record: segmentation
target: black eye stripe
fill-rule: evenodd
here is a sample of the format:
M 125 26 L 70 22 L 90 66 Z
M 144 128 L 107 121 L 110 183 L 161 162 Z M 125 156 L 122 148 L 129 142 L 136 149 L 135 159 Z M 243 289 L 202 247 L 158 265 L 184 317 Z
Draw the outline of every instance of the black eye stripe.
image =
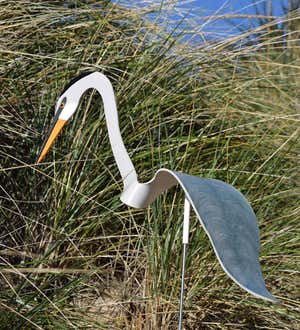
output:
M 87 71 L 83 72 L 77 76 L 70 80 L 70 82 L 66 84 L 63 90 L 60 95 L 61 95 L 72 85 L 79 80 L 88 75 L 94 73 L 94 71 Z

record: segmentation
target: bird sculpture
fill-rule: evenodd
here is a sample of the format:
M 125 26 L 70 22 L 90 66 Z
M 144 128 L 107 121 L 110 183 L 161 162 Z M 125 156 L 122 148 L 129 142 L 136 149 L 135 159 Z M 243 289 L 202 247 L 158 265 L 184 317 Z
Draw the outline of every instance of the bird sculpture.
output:
M 94 89 L 98 91 L 102 98 L 110 143 L 114 157 L 123 181 L 124 189 L 120 197 L 121 201 L 128 206 L 136 208 L 144 208 L 148 206 L 161 194 L 175 185 L 180 185 L 185 194 L 183 237 L 183 260 L 180 305 L 179 328 L 181 330 L 184 281 L 184 273 L 186 253 L 186 248 L 188 241 L 188 231 L 190 207 L 192 208 L 209 238 L 219 263 L 228 276 L 242 288 L 255 296 L 273 302 L 277 301 L 266 288 L 260 267 L 259 258 L 260 245 L 259 240 L 259 230 L 255 214 L 245 196 L 232 186 L 220 180 L 202 178 L 163 168 L 159 169 L 151 180 L 145 183 L 140 183 L 133 164 L 124 145 L 120 130 L 116 103 L 113 88 L 109 79 L 103 74 L 99 72 L 85 72 L 73 80 L 65 87 L 56 104 L 54 120 L 40 150 L 37 161 L 39 164 L 44 158 L 58 134 L 77 109 L 82 96 L 88 89 Z

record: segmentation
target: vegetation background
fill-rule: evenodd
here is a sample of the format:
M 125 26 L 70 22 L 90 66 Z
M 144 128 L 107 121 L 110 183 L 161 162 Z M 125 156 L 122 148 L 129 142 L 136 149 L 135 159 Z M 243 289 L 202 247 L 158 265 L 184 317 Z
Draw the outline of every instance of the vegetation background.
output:
M 299 329 L 300 320 L 299 277 L 299 85 L 299 38 L 300 28 L 299 1 L 289 1 L 282 17 L 272 16 L 272 1 L 267 1 L 264 12 L 258 12 L 256 18 L 249 17 L 251 24 L 238 34 L 216 39 L 204 31 L 207 22 L 213 22 L 217 17 L 188 18 L 172 21 L 172 15 L 165 15 L 173 3 L 149 4 L 134 8 L 123 7 L 108 0 L 96 1 L 41 1 L 17 0 L 0 2 L 0 215 L 0 329 L 176 329 L 177 325 L 181 262 L 181 235 L 183 196 L 178 188 L 164 195 L 146 210 L 125 207 L 119 199 L 122 185 L 109 145 L 100 98 L 92 92 L 85 96 L 77 113 L 42 164 L 36 166 L 35 159 L 40 144 L 53 116 L 53 107 L 63 87 L 70 79 L 86 69 L 98 70 L 108 75 L 113 82 L 117 97 L 122 134 L 141 181 L 150 179 L 160 166 L 204 177 L 218 178 L 234 185 L 246 195 L 256 212 L 261 233 L 261 263 L 267 286 L 281 303 L 273 304 L 254 298 L 243 291 L 224 274 L 215 257 L 207 237 L 193 215 L 186 273 L 185 329 Z M 226 15 L 230 23 L 234 16 Z M 153 19 L 144 19 L 147 13 Z

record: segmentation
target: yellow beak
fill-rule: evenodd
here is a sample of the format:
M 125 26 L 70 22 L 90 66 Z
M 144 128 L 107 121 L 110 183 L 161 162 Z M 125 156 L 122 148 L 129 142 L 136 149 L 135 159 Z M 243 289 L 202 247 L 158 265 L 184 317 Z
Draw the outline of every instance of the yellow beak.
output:
M 60 119 L 55 119 L 43 143 L 38 156 L 37 163 L 40 163 L 43 159 L 49 150 L 53 143 L 55 139 L 58 135 L 59 133 L 62 129 L 66 122 L 66 120 Z

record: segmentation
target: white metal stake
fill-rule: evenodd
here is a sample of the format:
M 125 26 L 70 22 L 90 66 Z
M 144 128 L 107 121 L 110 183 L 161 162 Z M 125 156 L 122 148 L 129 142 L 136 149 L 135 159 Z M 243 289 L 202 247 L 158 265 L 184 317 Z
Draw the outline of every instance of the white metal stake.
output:
M 190 202 L 185 197 L 184 208 L 184 212 L 183 231 L 183 235 L 182 239 L 183 245 L 183 258 L 182 262 L 181 283 L 181 288 L 180 301 L 179 322 L 178 329 L 181 330 L 182 328 L 183 305 L 184 301 L 184 290 L 185 272 L 186 256 L 188 240 L 189 240 L 189 227 L 190 207 Z

